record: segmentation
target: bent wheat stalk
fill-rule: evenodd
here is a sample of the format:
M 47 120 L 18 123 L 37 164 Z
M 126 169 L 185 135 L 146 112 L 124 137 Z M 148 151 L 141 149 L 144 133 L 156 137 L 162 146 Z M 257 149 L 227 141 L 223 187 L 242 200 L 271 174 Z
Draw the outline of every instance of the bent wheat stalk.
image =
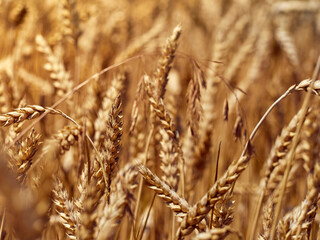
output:
M 297 147 L 299 138 L 303 123 L 303 121 L 300 121 L 299 125 L 298 125 L 296 134 L 293 140 L 291 149 L 290 150 L 288 157 L 288 162 L 286 168 L 281 186 L 279 200 L 277 203 L 275 211 L 275 216 L 272 224 L 271 233 L 271 238 L 269 239 L 273 240 L 275 236 L 275 232 L 281 208 L 283 198 L 289 174 L 291 167 L 292 159 L 293 159 L 296 148 Z M 307 112 L 307 108 L 309 104 L 311 97 L 311 92 L 316 90 L 313 88 L 318 88 L 319 86 L 319 81 L 316 81 L 319 75 L 320 69 L 320 56 L 319 56 L 316 67 L 313 74 L 312 80 L 308 82 L 309 85 L 311 90 L 308 91 L 307 95 L 304 100 L 303 104 L 301 108 L 302 112 L 301 116 L 302 120 L 305 116 Z
M 226 172 L 212 187 L 199 202 L 194 205 L 194 211 L 189 211 L 183 220 L 180 227 L 177 232 L 176 238 L 180 239 L 189 234 L 193 231 L 195 227 L 208 213 L 214 206 L 216 202 L 222 198 L 230 189 L 231 192 L 236 181 L 240 175 L 246 168 L 251 157 L 252 151 L 251 141 L 252 141 L 255 135 L 262 124 L 271 111 L 285 98 L 295 91 L 304 90 L 310 87 L 315 94 L 319 95 L 320 85 L 320 80 L 316 81 L 317 85 L 311 84 L 311 80 L 307 79 L 308 80 L 303 80 L 300 84 L 291 86 L 289 89 L 272 104 L 254 128 L 247 142 L 239 159 L 234 161 L 229 167 Z

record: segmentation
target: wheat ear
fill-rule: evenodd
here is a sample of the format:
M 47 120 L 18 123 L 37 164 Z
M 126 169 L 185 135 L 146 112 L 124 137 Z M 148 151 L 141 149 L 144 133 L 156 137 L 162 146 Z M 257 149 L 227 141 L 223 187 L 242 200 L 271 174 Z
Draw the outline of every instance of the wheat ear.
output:
M 294 38 L 291 35 L 287 28 L 287 23 L 284 18 L 280 21 L 278 21 L 278 26 L 276 27 L 275 36 L 276 41 L 278 42 L 286 56 L 289 62 L 294 68 L 299 69 L 299 64 L 300 62 L 296 45 L 294 42 Z
M 43 53 L 45 57 L 47 62 L 44 66 L 44 69 L 48 71 L 50 73 L 50 77 L 53 81 L 53 85 L 55 88 L 59 97 L 63 96 L 71 90 L 73 86 L 72 82 L 70 79 L 70 73 L 66 71 L 66 70 L 62 61 L 56 56 L 53 53 L 47 42 L 42 35 L 38 35 L 36 36 L 37 50 L 42 53 Z
M 40 139 L 40 135 L 36 133 L 36 132 L 33 128 L 27 137 L 27 138 L 22 141 L 20 147 L 20 148 L 16 157 L 16 170 L 18 174 L 17 178 L 19 182 L 23 182 L 26 176 L 27 172 L 31 166 L 32 164 L 32 160 L 40 145 L 41 144 Z
M 59 110 L 54 109 L 49 107 L 44 107 L 36 105 L 28 105 L 28 106 L 16 109 L 14 111 L 0 115 L 0 126 L 5 127 L 3 126 L 8 126 L 15 123 L 19 123 L 24 121 L 27 120 L 31 120 L 37 118 L 46 112 L 53 114 L 60 115 L 70 120 L 70 118 L 62 112 Z
M 116 99 L 120 94 L 124 87 L 124 83 L 126 78 L 126 74 L 118 74 L 117 76 L 112 79 L 110 87 L 107 91 L 102 101 L 101 109 L 100 109 L 98 113 L 97 118 L 94 123 L 95 133 L 94 140 L 96 147 L 101 147 L 99 146 L 103 145 L 106 132 L 107 126 L 108 121 L 105 120 L 109 118 L 109 115 L 112 110 L 112 105 L 116 100 Z
M 301 211 L 296 222 L 294 222 L 294 223 L 291 230 L 293 237 L 294 235 L 296 239 L 302 239 L 302 238 L 305 233 L 309 237 L 312 221 L 313 223 L 315 215 L 317 208 L 317 204 L 319 200 L 320 184 L 320 164 L 317 162 L 314 167 L 313 173 L 312 173 L 310 177 L 308 177 L 308 192 L 306 197 L 304 201 L 302 202 L 301 207 Z
M 185 199 L 182 198 L 174 191 L 164 182 L 161 180 L 155 175 L 145 166 L 141 164 L 138 164 L 138 169 L 140 173 L 150 188 L 156 192 L 157 196 L 161 198 L 168 206 L 169 208 L 177 214 L 177 216 L 184 216 L 189 210 L 191 208 Z
M 72 40 L 75 45 L 76 47 L 77 45 L 78 39 L 81 33 L 79 26 L 79 14 L 76 7 L 77 1 L 73 0 L 61 0 L 62 6 L 62 31 L 63 35 L 71 37 Z
M 110 196 L 110 203 L 106 205 L 103 211 L 103 216 L 100 220 L 98 224 L 98 230 L 97 239 L 114 239 L 116 232 L 125 213 L 130 207 L 131 203 L 133 200 L 133 192 L 137 186 L 137 177 L 138 173 L 135 167 L 131 164 L 127 164 L 125 167 L 118 172 L 113 189 Z
M 302 127 L 303 122 L 301 121 L 298 126 L 297 129 L 297 133 L 294 138 L 293 140 L 292 147 L 290 150 L 288 157 L 288 161 L 281 187 L 281 190 L 279 200 L 276 207 L 275 213 L 275 217 L 272 225 L 271 232 L 271 240 L 273 240 L 274 239 L 276 227 L 280 212 L 281 208 L 282 201 L 285 189 L 286 189 L 286 185 L 290 170 L 292 161 L 298 142 L 299 137 Z M 302 114 L 302 118 L 304 118 L 307 112 L 307 108 L 311 98 L 311 92 L 317 87 L 316 83 L 317 83 L 316 79 L 318 78 L 320 70 L 320 57 L 318 57 L 318 59 L 316 67 L 314 71 L 312 79 L 309 84 L 311 90 L 309 90 L 301 108 L 303 113 Z
M 233 162 L 229 167 L 226 172 L 210 189 L 202 198 L 202 199 L 197 202 L 194 207 L 195 211 L 188 211 L 182 222 L 180 227 L 177 232 L 176 238 L 179 239 L 191 233 L 194 229 L 196 227 L 215 205 L 217 202 L 223 198 L 225 194 L 231 190 L 235 182 L 243 171 L 245 170 L 249 161 L 251 157 L 252 152 L 248 151 L 247 153 L 238 160 Z
M 119 94 L 114 101 L 111 111 L 108 116 L 106 129 L 104 135 L 103 133 L 104 139 L 103 145 L 99 148 L 101 148 L 103 158 L 105 162 L 104 166 L 107 178 L 106 181 L 106 193 L 108 197 L 110 193 L 110 187 L 112 178 L 114 174 L 114 170 L 119 158 L 122 130 L 123 123 L 122 108 L 121 96 Z M 97 170 L 96 174 L 101 184 L 102 171 L 101 167 Z
M 166 90 L 166 87 L 168 79 L 168 75 L 171 68 L 172 63 L 174 59 L 176 49 L 177 49 L 178 44 L 177 42 L 180 36 L 181 32 L 181 26 L 179 25 L 174 28 L 172 35 L 167 39 L 166 45 L 162 48 L 162 53 L 160 59 L 158 60 L 158 64 L 153 77 L 156 84 L 156 88 L 158 92 L 157 95 L 159 98 L 163 98 Z
M 68 239 L 76 239 L 76 237 L 75 232 L 77 227 L 79 227 L 79 221 L 78 216 L 75 212 L 74 206 L 73 202 L 69 200 L 69 195 L 66 190 L 64 190 L 62 183 L 59 179 L 57 179 L 56 186 L 54 190 L 54 203 L 57 212 L 61 218 L 61 222 L 63 225 Z
M 82 210 L 80 213 L 80 220 L 81 224 L 79 228 L 77 230 L 77 238 L 81 239 L 82 240 L 86 240 L 93 239 L 95 230 L 96 222 L 96 218 L 97 214 L 96 210 L 99 202 L 103 193 L 104 192 L 98 191 L 97 190 L 97 180 L 95 176 L 90 179 L 90 183 L 87 187 L 85 194 L 84 200 L 82 206 Z
M 162 130 L 161 128 L 160 133 L 162 137 L 161 144 L 160 159 L 161 157 L 161 168 L 163 172 L 162 180 L 169 186 L 176 191 L 177 191 L 179 180 L 179 172 L 178 163 L 179 165 L 178 158 L 178 153 L 174 151 L 174 146 L 172 141 L 167 134 L 163 129 Z
M 311 82 L 309 80 L 305 80 L 300 83 L 296 85 L 291 86 L 277 101 L 273 103 L 260 120 L 252 132 L 250 136 L 249 140 L 246 145 L 241 156 L 238 161 L 234 161 L 229 167 L 223 177 L 221 177 L 207 193 L 195 206 L 196 210 L 192 212 L 188 212 L 184 218 L 180 228 L 178 229 L 176 237 L 179 239 L 189 234 L 193 231 L 195 227 L 208 213 L 214 206 L 217 201 L 221 199 L 224 194 L 231 190 L 235 182 L 241 173 L 244 171 L 251 156 L 252 152 L 250 140 L 253 139 L 257 131 L 266 117 L 277 104 L 283 99 L 295 91 L 307 89 L 310 85 L 314 93 L 318 94 L 319 85 L 311 85 Z

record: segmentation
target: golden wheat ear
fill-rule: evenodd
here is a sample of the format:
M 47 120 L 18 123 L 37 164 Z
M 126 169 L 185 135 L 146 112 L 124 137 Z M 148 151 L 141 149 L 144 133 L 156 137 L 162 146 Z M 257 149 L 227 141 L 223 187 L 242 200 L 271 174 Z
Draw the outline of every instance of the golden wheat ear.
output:
M 6 113 L 0 115 L 0 126 L 4 127 L 7 126 L 11 125 L 15 123 L 20 123 L 26 120 L 30 120 L 35 119 L 39 117 L 46 112 L 50 114 L 63 116 L 64 117 L 70 120 L 70 118 L 65 114 L 62 111 L 58 110 L 48 107 L 44 107 L 37 105 L 27 105 L 26 107 L 18 108 L 11 112 Z
M 182 198 L 174 191 L 164 182 L 161 180 L 155 175 L 146 167 L 141 164 L 138 164 L 138 169 L 140 173 L 151 189 L 156 192 L 157 196 L 163 200 L 168 206 L 171 210 L 175 212 L 176 215 L 181 217 L 185 215 L 191 208 L 185 199 Z
M 101 107 L 99 111 L 98 112 L 97 118 L 94 123 L 94 127 L 95 131 L 94 140 L 96 147 L 101 147 L 105 148 L 105 143 L 104 141 L 106 136 L 106 132 L 109 126 L 107 128 L 109 115 L 113 113 L 110 113 L 115 110 L 112 105 L 118 101 L 119 101 L 119 97 L 124 88 L 124 84 L 126 79 L 126 74 L 118 74 L 112 79 L 110 88 L 106 91 L 104 98 L 103 98 Z
M 117 232 L 120 224 L 127 210 L 132 216 L 131 209 L 134 202 L 133 193 L 137 186 L 137 177 L 138 173 L 136 167 L 131 164 L 127 164 L 119 171 L 115 179 L 110 196 L 110 203 L 105 205 L 102 218 L 99 219 L 97 226 L 96 235 L 96 239 L 113 239 Z
M 268 185 L 272 186 L 270 185 L 269 181 L 273 182 L 270 178 L 272 173 L 276 168 L 279 164 L 281 159 L 284 159 L 287 154 L 289 149 L 292 142 L 292 140 L 295 134 L 299 119 L 300 119 L 301 111 L 299 111 L 292 119 L 288 125 L 284 128 L 283 129 L 280 136 L 276 139 L 275 144 L 273 147 L 267 160 L 267 169 L 263 172 L 265 172 L 264 177 L 261 181 L 261 186 L 263 187 L 263 191 L 266 191 L 264 190 Z M 266 195 L 270 195 L 273 189 L 269 189 L 269 193 L 266 193 Z M 273 174 L 276 176 L 279 174 Z
M 53 85 L 56 91 L 56 93 L 58 97 L 62 97 L 67 93 L 71 91 L 73 87 L 73 84 L 70 78 L 70 73 L 66 70 L 64 65 L 62 61 L 56 56 L 55 56 L 50 47 L 45 39 L 42 35 L 37 35 L 35 40 L 37 45 L 37 50 L 43 54 L 45 54 L 44 55 L 46 59 L 46 64 L 44 65 L 44 69 L 49 72 L 50 76 L 50 77 L 53 81 Z
M 64 228 L 66 236 L 69 239 L 76 239 L 76 235 L 75 233 L 77 228 L 79 227 L 80 223 L 78 216 L 75 211 L 74 202 L 69 199 L 69 195 L 65 189 L 64 188 L 62 183 L 58 178 L 56 181 L 55 188 L 53 191 L 54 195 L 54 199 L 53 200 L 56 212 L 60 217 L 60 221 L 62 224 Z
M 180 227 L 177 232 L 177 238 L 181 238 L 192 233 L 195 228 L 206 216 L 219 200 L 221 200 L 224 196 L 230 192 L 239 176 L 246 168 L 253 152 L 250 146 L 246 153 L 237 160 L 234 160 L 225 173 L 209 190 L 194 206 L 194 210 L 188 212 L 184 217 Z M 250 141 L 248 144 L 250 145 Z
M 161 168 L 163 172 L 162 179 L 163 181 L 175 191 L 177 191 L 179 180 L 179 174 L 180 176 L 178 157 L 179 156 L 178 152 L 176 152 L 172 141 L 165 131 L 166 130 L 160 129 L 160 133 L 162 137 L 161 143 L 160 159 L 161 157 Z
M 35 155 L 38 150 L 41 143 L 40 140 L 40 134 L 37 134 L 35 130 L 33 128 L 27 137 L 27 138 L 22 141 L 20 147 L 20 148 L 16 157 L 16 170 L 18 174 L 17 178 L 19 182 L 23 182 L 26 177 L 26 175 L 28 171 L 32 164 L 34 155 Z
M 95 229 L 97 213 L 96 211 L 100 200 L 103 194 L 104 193 L 100 191 L 96 191 L 97 189 L 97 180 L 94 176 L 90 180 L 90 182 L 87 187 L 84 199 L 82 206 L 82 210 L 80 213 L 80 223 L 81 223 L 78 229 L 77 230 L 77 237 L 80 239 L 93 239 Z
M 156 85 L 155 86 L 157 90 L 157 95 L 159 98 L 163 98 L 166 90 L 166 86 L 168 81 L 168 75 L 171 68 L 172 63 L 174 59 L 176 48 L 177 50 L 178 43 L 177 43 L 182 31 L 180 24 L 174 28 L 172 35 L 167 39 L 166 45 L 162 48 L 162 53 L 160 58 L 158 61 L 158 65 L 154 73 L 154 74 L 153 78 Z
M 120 150 L 121 146 L 121 140 L 123 128 L 123 123 L 122 106 L 121 95 L 118 95 L 115 99 L 111 106 L 111 110 L 106 121 L 106 127 L 99 139 L 103 140 L 101 147 L 100 145 L 100 150 L 102 154 L 104 162 L 104 165 L 99 167 L 103 167 L 105 169 L 106 177 L 105 184 L 107 197 L 110 193 L 110 188 L 112 179 L 115 174 L 115 169 L 119 159 Z M 101 176 L 101 173 L 103 173 L 102 169 L 97 169 L 97 176 Z
M 300 204 L 300 213 L 296 217 L 292 223 L 291 234 L 293 238 L 295 237 L 298 239 L 305 237 L 309 238 L 312 224 L 315 219 L 315 217 L 318 206 L 320 187 L 320 165 L 318 159 L 308 177 L 308 191 L 304 201 Z

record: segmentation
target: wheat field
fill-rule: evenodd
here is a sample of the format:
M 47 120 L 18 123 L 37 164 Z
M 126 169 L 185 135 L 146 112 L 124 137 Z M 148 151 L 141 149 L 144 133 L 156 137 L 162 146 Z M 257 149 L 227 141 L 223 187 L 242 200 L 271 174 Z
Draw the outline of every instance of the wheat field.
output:
M 0 0 L 0 240 L 21 239 L 100 239 L 150 240 L 161 239 L 208 239 L 289 240 L 320 239 L 320 112 L 320 0 L 161 0 L 157 1 L 137 0 L 57 0 Z

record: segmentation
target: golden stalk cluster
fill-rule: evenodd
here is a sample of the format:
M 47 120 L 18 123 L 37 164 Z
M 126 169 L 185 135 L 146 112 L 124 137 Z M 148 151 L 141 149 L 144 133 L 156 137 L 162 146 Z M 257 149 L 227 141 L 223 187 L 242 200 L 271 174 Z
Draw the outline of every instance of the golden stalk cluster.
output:
M 320 239 L 320 217 L 318 209 L 320 202 L 320 76 L 320 4 L 318 0 L 267 1 L 261 0 L 171 0 L 149 1 L 145 0 L 91 1 L 78 0 L 40 1 L 0 1 L 0 132 L 0 240 L 23 239 L 64 239 L 97 240 L 126 239 L 132 240 L 181 239 L 215 240 L 230 239 L 289 240 Z

